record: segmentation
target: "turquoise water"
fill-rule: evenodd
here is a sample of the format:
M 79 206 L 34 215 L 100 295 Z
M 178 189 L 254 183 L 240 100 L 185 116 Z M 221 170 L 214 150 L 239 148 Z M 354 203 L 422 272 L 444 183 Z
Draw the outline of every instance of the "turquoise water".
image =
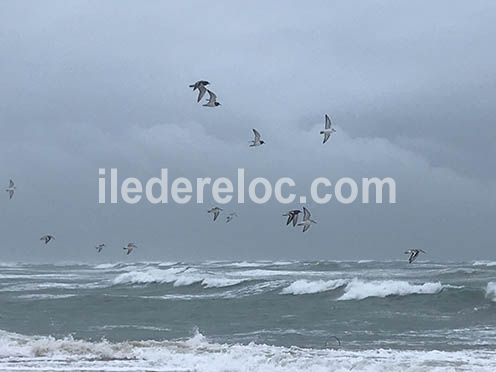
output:
M 227 262 L 216 261 L 200 263 L 173 263 L 159 262 L 84 264 L 0 264 L 0 370 L 137 370 L 311 370 L 401 370 L 435 368 L 442 370 L 496 370 L 496 262 L 439 263 L 418 261 L 410 265 L 402 261 L 381 262 L 371 261 L 345 262 Z

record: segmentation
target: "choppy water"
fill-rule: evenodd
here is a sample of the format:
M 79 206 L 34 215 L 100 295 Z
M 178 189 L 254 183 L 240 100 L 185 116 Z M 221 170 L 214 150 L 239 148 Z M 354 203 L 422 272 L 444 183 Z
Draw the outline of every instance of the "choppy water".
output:
M 116 263 L 89 265 L 0 264 L 0 370 L 219 371 L 323 371 L 443 370 L 496 371 L 496 262 L 440 263 L 418 261 L 411 265 L 400 261 L 384 262 L 217 262 L 199 263 Z M 341 340 L 340 347 L 333 335 Z

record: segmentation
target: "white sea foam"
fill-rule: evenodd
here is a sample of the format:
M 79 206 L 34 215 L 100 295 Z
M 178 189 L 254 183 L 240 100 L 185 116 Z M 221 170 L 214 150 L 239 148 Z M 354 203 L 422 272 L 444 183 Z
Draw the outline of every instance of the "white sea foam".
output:
M 394 295 L 397 296 L 402 296 L 414 294 L 434 294 L 438 293 L 443 289 L 443 285 L 439 282 L 434 283 L 430 282 L 419 284 L 412 284 L 406 281 L 391 280 L 377 281 L 363 281 L 355 278 L 347 284 L 344 290 L 346 292 L 337 300 L 359 300 L 371 297 L 381 297 L 381 298 Z
M 102 263 L 104 264 L 99 264 L 93 267 L 96 269 L 104 269 L 102 270 L 118 267 L 123 264 L 119 263 Z
M 61 339 L 49 337 L 26 336 L 0 331 L 0 370 L 72 370 L 129 371 L 143 370 L 156 371 L 200 371 L 209 372 L 228 371 L 239 372 L 243 371 L 292 372 L 311 371 L 318 372 L 354 370 L 371 372 L 386 371 L 415 371 L 434 370 L 439 372 L 452 371 L 474 371 L 483 372 L 496 370 L 496 352 L 480 350 L 447 352 L 439 351 L 390 350 L 380 349 L 354 351 L 271 346 L 252 343 L 245 345 L 237 344 L 231 345 L 211 343 L 199 331 L 192 337 L 183 341 L 132 341 L 113 343 L 107 341 L 89 342 L 68 337 Z
M 490 299 L 491 301 L 496 302 L 496 282 L 489 282 L 486 287 L 486 298 Z
M 234 278 L 217 277 L 211 274 L 205 273 L 192 268 L 172 268 L 164 270 L 152 268 L 144 270 L 125 273 L 119 275 L 113 280 L 113 284 L 138 284 L 161 283 L 172 283 L 175 287 L 183 286 L 187 286 L 198 283 L 207 288 L 220 287 L 226 287 L 236 285 L 246 280 L 246 279 L 239 278 L 233 279 Z
M 473 264 L 473 266 L 481 266 L 492 267 L 496 266 L 496 261 L 474 261 Z
M 303 279 L 296 281 L 292 283 L 287 287 L 282 289 L 281 293 L 284 294 L 300 295 L 305 294 L 313 294 L 333 290 L 346 284 L 348 281 L 341 279 L 324 281 L 324 280 L 311 281 Z

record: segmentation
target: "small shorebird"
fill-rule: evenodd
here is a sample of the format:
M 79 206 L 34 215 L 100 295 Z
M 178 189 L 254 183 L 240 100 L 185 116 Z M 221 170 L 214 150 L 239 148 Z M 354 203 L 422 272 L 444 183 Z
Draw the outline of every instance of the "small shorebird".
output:
M 420 252 L 421 253 L 427 253 L 421 249 L 411 249 L 406 251 L 405 250 L 405 254 L 410 254 L 409 261 L 409 263 L 411 263 L 416 260 L 416 259 Z
M 222 209 L 218 207 L 214 207 L 207 211 L 207 213 L 213 213 L 213 221 L 217 221 L 216 220 L 221 212 L 222 210 Z
M 13 196 L 16 188 L 14 183 L 12 179 L 10 179 L 9 186 L 5 191 L 9 193 L 9 199 L 12 199 Z
M 100 253 L 103 249 L 106 246 L 104 245 L 106 244 L 103 243 L 99 244 L 96 246 L 95 247 L 98 253 Z
M 138 247 L 134 244 L 136 243 L 127 243 L 129 244 L 125 247 L 123 247 L 124 250 L 128 250 L 127 251 L 126 255 L 128 255 L 136 248 Z
M 295 226 L 297 225 L 298 217 L 299 213 L 301 213 L 301 211 L 299 210 L 291 210 L 285 214 L 282 215 L 288 217 L 286 225 L 288 225 L 292 222 L 294 227 Z
M 48 244 L 51 240 L 55 240 L 55 237 L 52 235 L 46 234 L 48 235 L 44 235 L 39 239 L 42 240 L 46 243 L 44 244 Z
M 217 101 L 217 96 L 211 91 L 210 90 L 205 88 L 209 95 L 209 98 L 207 103 L 202 106 L 211 107 L 216 107 L 222 105 L 218 102 Z
M 262 139 L 261 141 L 261 135 L 256 129 L 252 129 L 252 130 L 254 134 L 254 140 L 251 141 L 250 147 L 254 147 L 259 146 L 265 143 Z
M 310 227 L 312 223 L 314 224 L 318 223 L 317 222 L 311 219 L 311 214 L 307 208 L 305 207 L 303 207 L 304 216 L 303 217 L 303 221 L 302 223 L 298 223 L 298 226 L 303 226 L 303 232 L 306 232 Z
M 325 118 L 325 129 L 319 133 L 324 135 L 323 144 L 327 142 L 327 141 L 330 137 L 332 133 L 336 132 L 337 131 L 333 128 L 331 128 L 331 121 L 328 115 L 326 113 Z
M 231 221 L 235 218 L 233 217 L 238 217 L 237 213 L 235 212 L 231 212 L 233 213 L 228 214 L 226 218 L 226 223 L 232 222 Z
M 200 102 L 207 90 L 206 86 L 210 84 L 209 82 L 204 80 L 200 80 L 191 85 L 188 86 L 194 89 L 192 90 L 194 91 L 198 89 L 199 93 L 197 100 L 197 102 Z

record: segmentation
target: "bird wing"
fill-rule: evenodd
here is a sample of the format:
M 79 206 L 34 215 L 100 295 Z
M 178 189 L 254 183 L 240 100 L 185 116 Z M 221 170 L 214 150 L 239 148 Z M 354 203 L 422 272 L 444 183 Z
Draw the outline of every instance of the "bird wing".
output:
M 14 194 L 14 190 L 9 190 L 9 199 L 13 199 L 12 198 Z
M 418 254 L 418 252 L 414 251 L 412 251 L 410 256 L 409 259 L 409 263 L 412 263 L 416 258 Z
M 331 121 L 328 115 L 326 113 L 325 118 L 325 129 L 330 129 L 331 127 Z
M 217 219 L 220 213 L 220 210 L 216 210 L 212 213 L 214 213 L 214 221 Z
M 203 97 L 207 91 L 206 87 L 203 84 L 199 84 L 198 87 L 199 92 L 197 100 L 197 102 L 201 102 L 200 101 Z
M 309 219 L 310 219 L 311 215 L 311 214 L 307 208 L 305 207 L 303 207 L 304 215 L 303 220 L 305 221 Z
M 213 92 L 208 89 L 205 88 L 209 95 L 209 97 L 208 101 L 211 102 L 215 102 L 217 98 L 217 97 Z
M 311 224 L 305 224 L 303 228 L 303 232 L 305 232 L 309 229 L 310 225 Z
M 294 214 L 290 213 L 286 214 L 288 215 L 288 217 L 286 225 L 288 225 L 293 221 L 294 224 Z
M 293 216 L 293 226 L 294 228 L 297 224 L 298 218 L 298 213 L 294 213 Z
M 10 179 L 9 186 L 10 188 L 14 187 L 14 183 L 12 179 Z
M 330 133 L 328 132 L 324 132 L 324 136 L 323 143 L 324 144 L 327 142 L 330 137 Z
M 252 129 L 253 132 L 255 137 L 255 142 L 257 142 L 261 139 L 261 135 L 256 129 Z

